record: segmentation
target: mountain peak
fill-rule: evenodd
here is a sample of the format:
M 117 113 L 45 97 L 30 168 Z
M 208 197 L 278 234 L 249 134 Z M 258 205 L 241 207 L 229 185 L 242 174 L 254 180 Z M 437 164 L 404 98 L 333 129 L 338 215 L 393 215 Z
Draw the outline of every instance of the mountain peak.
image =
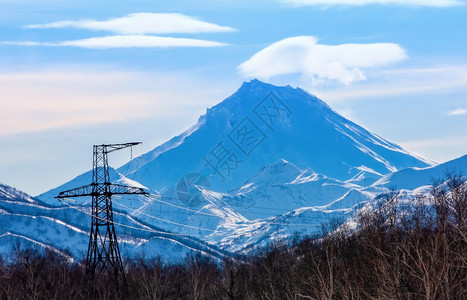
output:
M 268 93 L 274 91 L 280 93 L 280 92 L 285 93 L 297 93 L 312 97 L 318 99 L 313 95 L 302 89 L 298 87 L 295 88 L 290 85 L 276 85 L 269 83 L 256 79 L 251 79 L 253 80 L 243 82 L 241 86 L 234 95 L 238 93 L 241 94 L 261 94 Z
M 239 89 L 239 91 L 241 91 L 245 90 L 249 92 L 251 92 L 257 90 L 265 89 L 284 88 L 288 88 L 293 89 L 290 85 L 282 86 L 278 86 L 268 83 L 261 81 L 257 79 L 251 79 L 253 80 L 243 82 L 243 83 Z
M 287 183 L 291 182 L 299 176 L 303 171 L 294 164 L 284 159 L 280 158 L 275 162 L 260 169 L 247 183 L 253 182 L 256 183 L 266 184 Z
M 130 168 L 136 172 L 135 180 L 150 188 L 158 190 L 172 187 L 188 173 L 200 173 L 210 181 L 212 189 L 221 192 L 238 188 L 265 166 L 272 165 L 282 159 L 292 163 L 302 170 L 310 169 L 320 174 L 343 181 L 354 178 L 361 170 L 353 166 L 363 166 L 383 175 L 393 171 L 408 167 L 427 167 L 427 163 L 400 147 L 370 132 L 340 115 L 329 107 L 326 103 L 302 89 L 285 86 L 276 86 L 256 79 L 246 82 L 233 94 L 208 110 L 193 129 L 168 147 L 159 148 L 156 155 L 151 152 L 143 156 L 144 164 L 139 168 Z M 128 170 L 127 166 L 123 166 L 120 170 Z

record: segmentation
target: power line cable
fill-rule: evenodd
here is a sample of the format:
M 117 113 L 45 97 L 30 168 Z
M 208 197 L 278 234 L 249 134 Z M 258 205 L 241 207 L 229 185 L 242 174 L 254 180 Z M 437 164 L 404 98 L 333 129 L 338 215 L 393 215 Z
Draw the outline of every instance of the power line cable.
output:
M 208 231 L 215 232 L 215 230 L 188 225 L 172 221 L 161 218 L 151 215 L 147 214 L 143 212 L 138 212 L 135 214 L 140 214 L 146 216 L 160 221 L 165 222 L 176 225 L 193 229 Z M 116 201 L 114 201 L 112 202 L 123 207 L 135 213 L 135 210 Z
M 160 221 L 165 222 L 176 225 L 206 231 L 215 232 L 215 230 L 198 227 L 184 224 L 168 220 L 161 218 L 133 209 L 114 200 L 114 203 L 129 210 L 135 214 L 140 214 Z M 314 227 L 318 225 L 306 223 L 293 223 L 275 222 L 271 222 L 266 220 L 262 220 L 258 222 L 260 222 L 262 226 L 267 225 L 295 226 L 301 226 Z M 151 198 L 156 201 L 187 211 L 215 217 L 222 218 L 221 216 L 216 215 L 202 212 L 190 209 L 173 204 L 154 198 Z M 268 213 L 251 211 L 234 211 L 237 212 L 252 213 L 256 214 L 269 215 Z M 181 212 L 167 211 L 163 211 L 161 212 L 175 214 L 179 215 Z M 175 198 L 163 197 L 158 195 L 150 194 L 154 197 L 154 196 L 167 199 L 173 199 Z M 85 204 L 90 202 L 90 200 L 80 205 L 84 207 Z M 129 225 L 118 224 L 122 226 L 127 227 Z M 121 198 L 124 200 L 129 200 L 131 199 Z M 71 204 L 67 206 L 73 207 Z M 281 217 L 280 215 L 275 218 Z M 148 211 L 154 211 L 153 209 Z M 204 236 L 203 234 L 198 236 Z
M 108 220 L 97 216 L 93 216 L 92 214 L 88 213 L 77 208 L 76 207 L 65 202 L 62 202 L 60 198 L 59 201 L 63 203 L 69 207 L 82 213 L 101 220 L 106 221 L 113 224 L 132 229 L 143 231 L 155 233 L 166 235 L 170 235 L 179 236 L 189 237 L 191 235 L 173 233 L 169 232 L 160 231 L 152 229 L 146 226 L 147 228 L 136 227 L 129 225 L 127 225 L 113 221 Z
M 200 214 L 210 216 L 217 217 L 221 218 L 219 217 L 221 216 L 210 213 L 203 212 L 199 210 L 195 210 L 191 209 L 181 206 L 174 204 L 161 200 L 159 200 L 163 198 L 166 199 L 175 199 L 161 196 L 160 195 L 150 194 L 150 198 L 158 202 L 174 207 L 184 210 L 196 213 L 196 214 Z

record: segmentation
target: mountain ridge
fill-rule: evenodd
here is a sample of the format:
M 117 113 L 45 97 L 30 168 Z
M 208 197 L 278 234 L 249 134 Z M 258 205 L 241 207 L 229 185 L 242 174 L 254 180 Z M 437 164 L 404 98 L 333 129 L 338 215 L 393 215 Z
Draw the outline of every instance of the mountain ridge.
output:
M 424 168 L 407 168 L 384 176 L 373 184 L 375 185 L 387 187 L 387 188 L 412 190 L 419 187 L 433 184 L 450 174 L 466 176 L 467 174 L 467 155 L 465 155 L 437 165 Z

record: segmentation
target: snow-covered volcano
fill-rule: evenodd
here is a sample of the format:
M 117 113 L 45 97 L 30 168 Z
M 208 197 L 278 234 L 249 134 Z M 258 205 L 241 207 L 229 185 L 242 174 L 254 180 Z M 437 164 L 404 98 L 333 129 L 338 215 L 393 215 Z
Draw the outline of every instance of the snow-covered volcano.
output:
M 273 164 L 280 159 L 285 159 L 303 169 L 310 168 L 323 175 L 340 180 L 349 180 L 363 171 L 382 175 L 409 167 L 425 167 L 431 165 L 430 162 L 366 130 L 335 112 L 323 101 L 301 89 L 288 86 L 280 87 L 254 80 L 243 83 L 238 91 L 217 105 L 207 110 L 206 114 L 200 117 L 198 123 L 185 132 L 126 165 L 120 168 L 121 173 L 130 171 L 128 176 L 148 187 L 159 191 L 174 185 L 188 173 L 202 173 L 209 181 L 211 187 L 217 191 L 223 192 L 240 186 L 264 166 Z
M 132 227 L 116 226 L 127 254 L 144 252 L 149 256 L 165 254 L 184 256 L 189 251 L 198 251 L 219 257 L 224 253 L 245 252 L 278 239 L 283 239 L 293 235 L 308 235 L 320 230 L 321 224 L 334 220 L 345 220 L 363 204 L 391 188 L 391 183 L 408 182 L 404 174 L 423 175 L 442 172 L 442 168 L 370 132 L 333 111 L 326 103 L 301 89 L 288 86 L 280 87 L 254 80 L 243 84 L 237 92 L 206 112 L 193 127 L 162 145 L 115 170 L 111 169 L 111 179 L 115 182 L 145 187 L 153 196 L 147 198 L 142 196 L 114 198 L 113 205 L 120 223 Z M 51 209 L 49 205 L 59 205 L 53 197 L 61 191 L 91 183 L 91 173 L 87 172 L 64 184 L 37 197 L 41 201 L 30 204 L 3 200 L 4 214 L 21 223 L 20 217 L 12 214 L 14 208 L 23 211 L 26 204 L 32 209 L 26 215 L 40 214 L 53 219 L 54 226 L 68 226 L 63 232 L 56 230 L 56 241 L 58 248 L 69 247 L 72 239 L 57 238 L 62 234 L 79 236 L 80 249 L 85 250 L 86 244 L 82 245 L 90 217 L 69 207 L 62 206 Z M 23 231 L 34 236 L 28 228 L 41 227 L 29 219 Z M 160 253 L 159 249 L 170 246 L 173 250 Z M 69 226 L 85 229 L 77 234 Z M 45 244 L 54 244 L 52 233 Z M 9 227 L 3 231 L 11 235 L 13 230 Z M 426 180 L 412 181 L 426 184 Z M 460 165 L 455 161 L 450 165 Z

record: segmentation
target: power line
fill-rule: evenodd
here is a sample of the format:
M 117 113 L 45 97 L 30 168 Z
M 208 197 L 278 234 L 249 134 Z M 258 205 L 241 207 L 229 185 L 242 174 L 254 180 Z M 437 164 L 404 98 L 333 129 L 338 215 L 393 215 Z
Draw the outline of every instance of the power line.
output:
M 257 209 L 274 210 L 279 211 L 288 212 L 290 211 L 290 207 L 286 208 L 287 207 L 268 207 L 252 206 L 252 208 Z M 152 196 L 159 197 L 157 198 L 171 200 L 175 200 L 179 201 L 179 199 L 177 198 L 164 196 L 160 195 L 150 194 Z M 156 201 L 161 202 L 165 204 L 177 207 L 185 210 L 189 210 L 187 208 L 173 204 L 165 202 L 156 200 Z M 231 204 L 227 203 L 226 204 L 231 207 L 248 208 L 247 206 Z M 136 201 L 136 199 L 125 198 L 125 200 L 134 201 Z M 246 212 L 250 212 L 248 211 L 243 211 Z
M 136 227 L 116 222 L 112 220 L 108 222 L 112 223 L 112 224 L 128 228 L 137 230 L 149 232 L 167 235 L 181 236 L 188 237 L 190 236 L 185 234 L 180 234 L 155 230 L 146 226 L 147 228 Z M 92 217 L 93 215 L 79 209 L 75 206 L 74 206 L 62 201 L 59 199 L 60 202 L 63 203 L 72 209 L 73 209 L 84 214 L 88 215 Z M 100 217 L 96 217 L 96 218 L 101 219 L 106 221 L 108 220 Z
M 114 203 L 129 210 L 135 214 L 140 214 L 160 221 L 165 222 L 176 225 L 200 230 L 207 231 L 215 232 L 215 230 L 198 227 L 179 223 L 161 218 L 139 211 L 138 212 L 134 209 L 133 209 L 114 200 L 113 203 Z M 262 220 L 258 222 L 261 223 L 261 226 L 270 225 L 293 226 L 300 226 L 313 227 L 317 226 L 316 224 L 302 223 L 297 223 L 273 222 L 266 220 Z M 181 209 L 187 211 L 210 216 L 214 216 L 219 218 L 223 217 L 216 215 L 197 211 L 173 204 L 151 197 L 151 198 L 158 202 Z M 236 210 L 235 212 L 245 213 L 249 213 L 265 215 L 270 216 L 270 214 L 264 212 L 252 211 L 242 211 Z M 166 211 L 159 211 L 160 212 L 178 215 L 182 213 L 186 215 L 190 215 L 187 213 L 179 212 L 164 210 Z M 175 199 L 173 198 L 160 196 L 151 194 L 152 197 L 156 196 L 161 198 L 170 199 Z M 157 209 L 149 209 L 146 211 L 157 211 Z M 127 227 L 129 225 L 118 224 L 122 226 Z M 126 198 L 121 198 L 125 200 L 131 200 Z M 139 229 L 130 226 L 129 228 Z M 195 235 L 198 236 L 205 236 L 203 235 Z M 245 223 L 248 224 L 248 222 Z
M 154 199 L 155 201 L 171 206 L 195 213 L 222 218 L 221 216 L 213 214 L 203 212 L 190 209 L 180 206 L 163 201 L 158 199 Z M 251 210 L 236 210 L 233 212 L 248 213 L 257 214 L 270 216 L 273 217 L 270 213 Z M 291 211 L 288 209 L 258 207 L 257 208 L 256 206 L 252 208 L 259 209 L 266 209 L 277 210 L 286 213 Z M 157 196 L 158 198 L 169 199 L 176 199 L 174 198 L 157 195 L 150 194 L 150 196 Z M 240 207 L 246 209 L 248 209 L 244 206 L 238 206 L 227 204 L 231 207 Z M 175 212 L 167 211 L 162 211 L 165 212 L 169 213 L 173 213 Z M 156 209 L 149 209 L 149 211 L 156 211 Z M 301 224 L 304 225 L 306 224 Z
M 223 218 L 221 216 L 203 212 L 194 210 L 177 205 L 165 201 L 159 200 L 161 198 L 165 199 L 178 200 L 178 199 L 171 197 L 162 196 L 160 195 L 150 194 L 150 198 L 155 200 L 155 201 L 187 211 L 210 216 L 214 216 L 219 218 Z M 317 225 L 306 223 L 291 223 L 269 222 L 265 219 L 263 222 L 273 225 L 294 226 L 304 226 L 313 227 Z M 233 212 L 244 213 L 248 213 L 264 215 L 277 218 L 282 216 L 273 216 L 266 212 L 262 212 L 251 210 L 236 210 Z M 259 207 L 253 207 L 253 208 L 277 210 L 281 210 L 282 212 L 286 213 L 290 212 L 290 208 L 286 209 Z M 175 214 L 181 214 L 181 212 L 167 211 L 159 211 L 160 212 Z M 146 210 L 156 212 L 158 209 L 150 209 Z M 240 207 L 245 208 L 247 207 L 241 206 L 232 206 L 235 207 Z M 155 217 L 151 215 L 143 214 L 150 217 Z M 130 199 L 122 198 L 128 200 L 136 200 L 134 199 Z M 232 205 L 226 204 L 231 207 Z M 159 199 L 153 198 L 154 197 L 159 198 Z M 137 213 L 142 213 L 141 211 Z
M 176 225 L 189 228 L 201 230 L 215 232 L 215 230 L 198 227 L 184 224 L 172 221 L 157 217 L 141 212 L 137 212 L 137 213 L 160 221 L 165 222 Z M 135 212 L 135 210 L 129 207 L 115 201 L 112 202 L 123 207 L 131 211 L 132 210 L 134 214 Z
M 316 226 L 315 224 L 303 223 L 295 223 L 273 222 L 266 220 L 261 220 L 263 221 L 258 221 L 264 225 L 268 224 L 271 225 L 294 226 L 307 226 L 312 227 Z M 142 212 L 138 212 L 136 213 L 140 214 L 153 218 L 157 218 L 155 219 L 161 220 L 162 219 Z M 163 219 L 162 220 L 163 220 L 170 223 L 174 223 L 178 225 L 193 227 L 194 226 L 186 225 L 167 220 Z M 174 214 L 178 215 L 182 213 L 181 212 L 169 211 L 163 211 L 161 212 Z M 135 210 L 134 210 L 115 201 L 113 202 L 117 204 L 135 212 L 137 211 Z M 205 229 L 202 230 L 207 230 L 215 232 L 215 230 Z M 195 229 L 200 229 L 199 227 L 195 227 Z M 157 211 L 155 210 L 148 210 L 151 211 Z M 264 213 L 266 215 L 270 215 L 265 213 Z
M 150 194 L 150 198 L 158 202 L 171 206 L 184 210 L 196 213 L 197 214 L 201 214 L 209 216 L 217 217 L 221 218 L 219 217 L 221 216 L 210 213 L 208 213 L 191 209 L 181 206 L 174 204 L 158 199 L 157 198 L 171 199 L 175 199 L 152 194 Z M 152 198 L 153 197 L 154 197 L 156 198 Z

